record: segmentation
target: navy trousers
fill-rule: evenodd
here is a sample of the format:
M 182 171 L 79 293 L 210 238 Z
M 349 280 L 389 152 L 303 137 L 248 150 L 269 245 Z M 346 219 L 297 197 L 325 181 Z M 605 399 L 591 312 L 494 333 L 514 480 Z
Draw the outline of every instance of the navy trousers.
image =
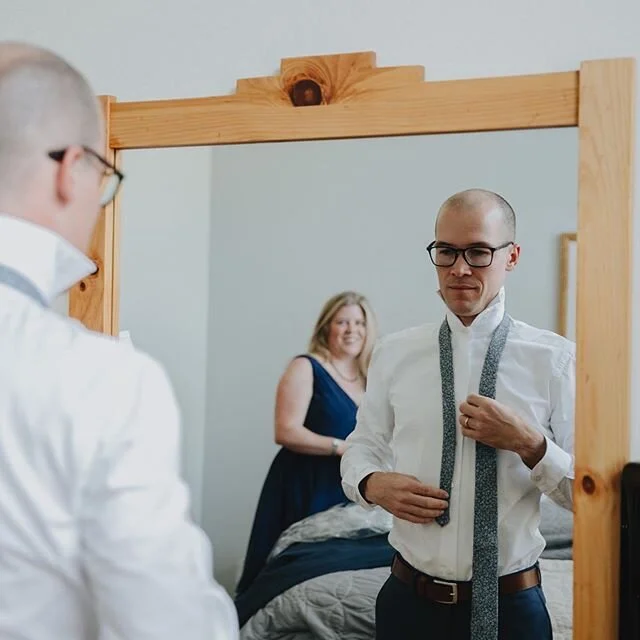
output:
M 392 574 L 380 591 L 376 605 L 376 640 L 470 640 L 470 602 L 464 602 L 453 605 L 439 604 L 420 597 L 407 585 Z M 499 598 L 499 640 L 553 640 L 552 627 L 541 585 Z

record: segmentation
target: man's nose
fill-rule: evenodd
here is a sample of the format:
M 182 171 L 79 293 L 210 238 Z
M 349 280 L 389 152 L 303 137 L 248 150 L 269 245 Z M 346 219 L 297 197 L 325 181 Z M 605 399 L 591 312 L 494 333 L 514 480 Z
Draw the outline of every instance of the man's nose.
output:
M 463 254 L 459 253 L 456 257 L 455 263 L 451 266 L 450 270 L 453 275 L 458 277 L 471 274 L 471 269 L 470 267 L 464 258 Z

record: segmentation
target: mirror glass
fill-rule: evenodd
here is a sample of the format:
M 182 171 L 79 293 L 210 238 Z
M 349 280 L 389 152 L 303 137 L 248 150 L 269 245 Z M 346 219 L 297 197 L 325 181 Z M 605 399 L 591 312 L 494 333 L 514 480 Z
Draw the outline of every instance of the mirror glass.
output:
M 435 271 L 425 247 L 434 239 L 434 218 L 443 200 L 460 190 L 476 187 L 499 192 L 516 210 L 520 261 L 505 283 L 507 310 L 515 318 L 542 329 L 557 331 L 561 290 L 560 236 L 576 230 L 577 192 L 577 129 L 549 130 L 131 151 L 124 152 L 120 250 L 121 270 L 120 329 L 165 366 L 173 382 L 183 415 L 183 473 L 193 495 L 192 513 L 213 542 L 216 578 L 233 594 L 241 574 L 260 493 L 279 446 L 274 439 L 276 393 L 281 376 L 295 356 L 306 353 L 314 326 L 325 302 L 339 292 L 352 290 L 366 296 L 377 320 L 378 337 L 427 322 L 440 323 L 444 316 Z M 337 564 L 302 583 L 275 570 L 269 592 L 252 601 L 243 630 L 244 638 L 313 637 L 299 632 L 313 623 L 347 636 L 356 626 L 371 638 L 376 594 L 389 573 L 389 566 L 344 569 Z M 542 561 L 545 591 L 557 638 L 570 638 L 572 602 L 571 514 L 544 501 L 541 530 L 548 546 Z M 291 526 L 270 550 L 272 563 L 296 543 L 314 546 L 336 536 L 358 541 L 360 536 L 387 536 L 389 521 L 385 514 L 360 508 L 337 512 L 328 522 L 312 518 L 308 527 Z M 309 595 L 309 587 L 331 596 L 344 615 L 338 616 Z M 350 385 L 332 368 L 332 380 L 344 389 Z M 366 612 L 361 610 L 362 597 L 368 598 Z

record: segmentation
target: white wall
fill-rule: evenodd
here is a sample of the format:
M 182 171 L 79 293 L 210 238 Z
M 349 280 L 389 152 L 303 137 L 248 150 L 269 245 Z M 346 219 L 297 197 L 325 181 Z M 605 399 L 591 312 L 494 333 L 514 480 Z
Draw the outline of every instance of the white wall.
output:
M 311 0 L 241 1 L 214 3 L 201 0 L 115 0 L 108 4 L 69 0 L 62 5 L 41 0 L 3 3 L 0 30 L 1 39 L 24 39 L 57 49 L 91 76 L 97 92 L 113 94 L 122 100 L 221 94 L 232 91 L 236 78 L 273 74 L 281 57 L 363 50 L 377 51 L 379 65 L 423 64 L 430 80 L 575 69 L 583 59 L 631 55 L 640 58 L 638 31 L 640 5 L 632 0 L 595 0 L 589 4 L 574 0 L 559 3 L 548 0 L 525 4 L 506 1 L 442 3 L 401 0 L 392 3 L 372 0 L 327 0 L 321 5 Z M 205 445 L 203 432 L 190 433 L 186 438 L 194 460 Z M 638 384 L 639 347 L 634 341 L 634 388 Z M 640 457 L 640 428 L 634 427 L 633 452 Z M 633 393 L 633 425 L 637 425 L 640 405 Z M 640 228 L 634 234 L 635 249 L 640 249 Z M 637 334 L 640 322 L 636 313 L 632 321 Z M 198 478 L 197 464 L 191 476 Z
M 200 520 L 202 501 L 202 459 L 206 404 L 205 396 L 207 344 L 211 167 L 210 152 L 207 148 L 177 148 L 164 150 L 143 150 L 129 151 L 122 157 L 127 176 L 121 200 L 120 285 L 120 329 L 129 331 L 134 344 L 160 360 L 169 372 L 181 407 L 184 433 L 182 456 L 184 475 L 192 491 L 193 515 Z

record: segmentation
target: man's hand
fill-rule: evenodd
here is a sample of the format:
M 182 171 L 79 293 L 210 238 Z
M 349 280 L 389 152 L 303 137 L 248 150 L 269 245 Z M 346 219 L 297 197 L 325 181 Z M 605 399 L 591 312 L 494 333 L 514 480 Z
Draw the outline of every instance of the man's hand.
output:
M 393 472 L 376 472 L 367 477 L 363 485 L 363 495 L 367 501 L 380 506 L 397 518 L 418 524 L 425 524 L 429 523 L 442 514 L 447 505 L 448 494 L 439 488 L 428 486 L 419 481 L 415 477 Z
M 517 414 L 507 407 L 493 399 L 478 395 L 472 394 L 460 406 L 461 415 L 460 422 L 464 436 L 498 449 L 512 451 L 518 454 L 529 468 L 533 468 L 542 458 L 546 451 L 546 440 L 541 432 L 528 426 Z

